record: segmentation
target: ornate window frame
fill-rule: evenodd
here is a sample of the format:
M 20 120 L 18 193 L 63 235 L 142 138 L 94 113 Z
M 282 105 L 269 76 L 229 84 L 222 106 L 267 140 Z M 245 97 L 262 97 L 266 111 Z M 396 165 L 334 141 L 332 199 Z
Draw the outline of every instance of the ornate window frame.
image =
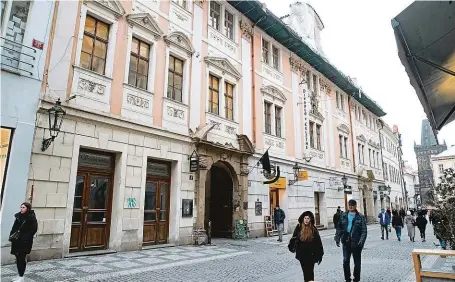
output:
M 264 135 L 269 135 L 273 136 L 277 138 L 286 139 L 286 121 L 284 113 L 285 111 L 285 106 L 287 99 L 283 92 L 280 89 L 273 85 L 264 85 L 260 90 L 263 96 L 262 107 L 262 112 L 266 111 L 265 110 L 264 102 L 268 102 L 268 103 L 272 104 L 271 119 L 271 134 L 266 133 L 265 126 L 265 120 L 263 123 L 263 131 Z M 275 112 L 275 106 L 281 107 L 281 119 L 282 123 L 281 128 L 281 137 L 276 137 Z

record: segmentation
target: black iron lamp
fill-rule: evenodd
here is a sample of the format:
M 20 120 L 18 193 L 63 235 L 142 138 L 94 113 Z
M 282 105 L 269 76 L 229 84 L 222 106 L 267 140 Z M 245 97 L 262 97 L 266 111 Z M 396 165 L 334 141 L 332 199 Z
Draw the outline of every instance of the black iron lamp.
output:
M 294 176 L 294 180 L 289 180 L 289 185 L 292 185 L 296 183 L 297 181 L 298 183 L 299 178 L 299 174 L 301 168 L 303 168 L 299 166 L 297 162 L 296 162 L 294 166 L 293 165 Z
M 44 151 L 47 149 L 58 135 L 60 131 L 63 119 L 66 113 L 62 108 L 60 99 L 58 99 L 56 103 L 52 108 L 48 109 L 49 121 L 49 126 L 50 138 L 44 139 L 42 143 L 42 147 L 41 150 Z
M 341 179 L 343 186 L 344 187 L 339 187 L 338 190 L 339 191 L 343 190 L 347 188 L 347 180 L 348 180 L 346 176 L 345 177 L 345 173 Z

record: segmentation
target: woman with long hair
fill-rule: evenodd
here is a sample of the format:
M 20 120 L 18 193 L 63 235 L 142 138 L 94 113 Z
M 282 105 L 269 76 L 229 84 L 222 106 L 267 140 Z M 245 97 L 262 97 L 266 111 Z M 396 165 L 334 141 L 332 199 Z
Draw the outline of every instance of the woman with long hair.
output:
M 322 260 L 324 253 L 322 242 L 318 231 L 315 225 L 315 221 L 313 213 L 310 211 L 305 211 L 299 218 L 299 223 L 296 227 L 293 234 L 293 238 L 296 238 L 295 245 L 296 257 L 300 262 L 304 277 L 304 282 L 313 281 L 314 279 L 314 267 L 315 263 L 320 264 Z
M 34 211 L 33 211 L 30 203 L 25 202 L 20 205 L 20 212 L 15 214 L 15 221 L 11 230 L 9 239 L 11 242 L 11 252 L 16 258 L 16 262 L 18 273 L 18 277 L 12 280 L 18 282 L 24 282 L 24 275 L 26 267 L 26 257 L 31 251 L 33 243 L 33 238 L 37 230 L 37 220 Z
M 405 218 L 405 223 L 407 227 L 408 236 L 410 237 L 410 241 L 415 242 L 415 220 L 413 216 L 411 215 L 411 211 L 407 211 L 407 214 Z
M 395 229 L 398 240 L 399 241 L 401 241 L 401 230 L 404 226 L 404 225 L 403 221 L 401 217 L 397 211 L 393 211 L 392 225 L 394 228 Z

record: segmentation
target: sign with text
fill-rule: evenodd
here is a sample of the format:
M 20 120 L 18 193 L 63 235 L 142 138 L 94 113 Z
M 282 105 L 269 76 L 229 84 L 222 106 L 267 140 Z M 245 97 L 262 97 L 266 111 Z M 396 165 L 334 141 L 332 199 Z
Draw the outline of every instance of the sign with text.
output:
M 329 180 L 329 184 L 331 187 L 336 186 L 342 186 L 342 183 L 340 178 L 338 177 L 330 177 Z
M 298 179 L 301 180 L 308 180 L 309 178 L 308 171 L 300 171 L 299 174 Z
M 40 40 L 33 39 L 32 44 L 33 47 L 38 49 L 43 50 L 44 42 L 38 41 Z
M 280 177 L 276 182 L 269 184 L 269 188 L 280 189 L 286 189 L 286 178 L 284 177 Z
M 197 172 L 199 168 L 199 159 L 191 159 L 190 162 L 190 172 Z

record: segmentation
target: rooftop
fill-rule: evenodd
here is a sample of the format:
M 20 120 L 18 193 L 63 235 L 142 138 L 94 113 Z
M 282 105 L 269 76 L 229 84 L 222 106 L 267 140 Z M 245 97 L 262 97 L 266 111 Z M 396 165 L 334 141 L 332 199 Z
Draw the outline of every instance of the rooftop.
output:
M 451 158 L 455 158 L 455 146 L 451 146 L 450 148 L 444 151 L 437 155 L 433 156 L 432 155 L 432 160 L 443 159 Z
M 259 27 L 271 37 L 301 58 L 346 93 L 351 96 L 376 116 L 381 117 L 386 115 L 382 108 L 372 99 L 362 91 L 359 88 L 352 80 L 352 79 L 344 74 L 333 65 L 324 57 L 318 52 L 306 44 L 299 35 L 286 25 L 283 21 L 264 6 L 256 0 L 250 1 L 227 1 L 234 7 L 249 19 L 254 25 Z

